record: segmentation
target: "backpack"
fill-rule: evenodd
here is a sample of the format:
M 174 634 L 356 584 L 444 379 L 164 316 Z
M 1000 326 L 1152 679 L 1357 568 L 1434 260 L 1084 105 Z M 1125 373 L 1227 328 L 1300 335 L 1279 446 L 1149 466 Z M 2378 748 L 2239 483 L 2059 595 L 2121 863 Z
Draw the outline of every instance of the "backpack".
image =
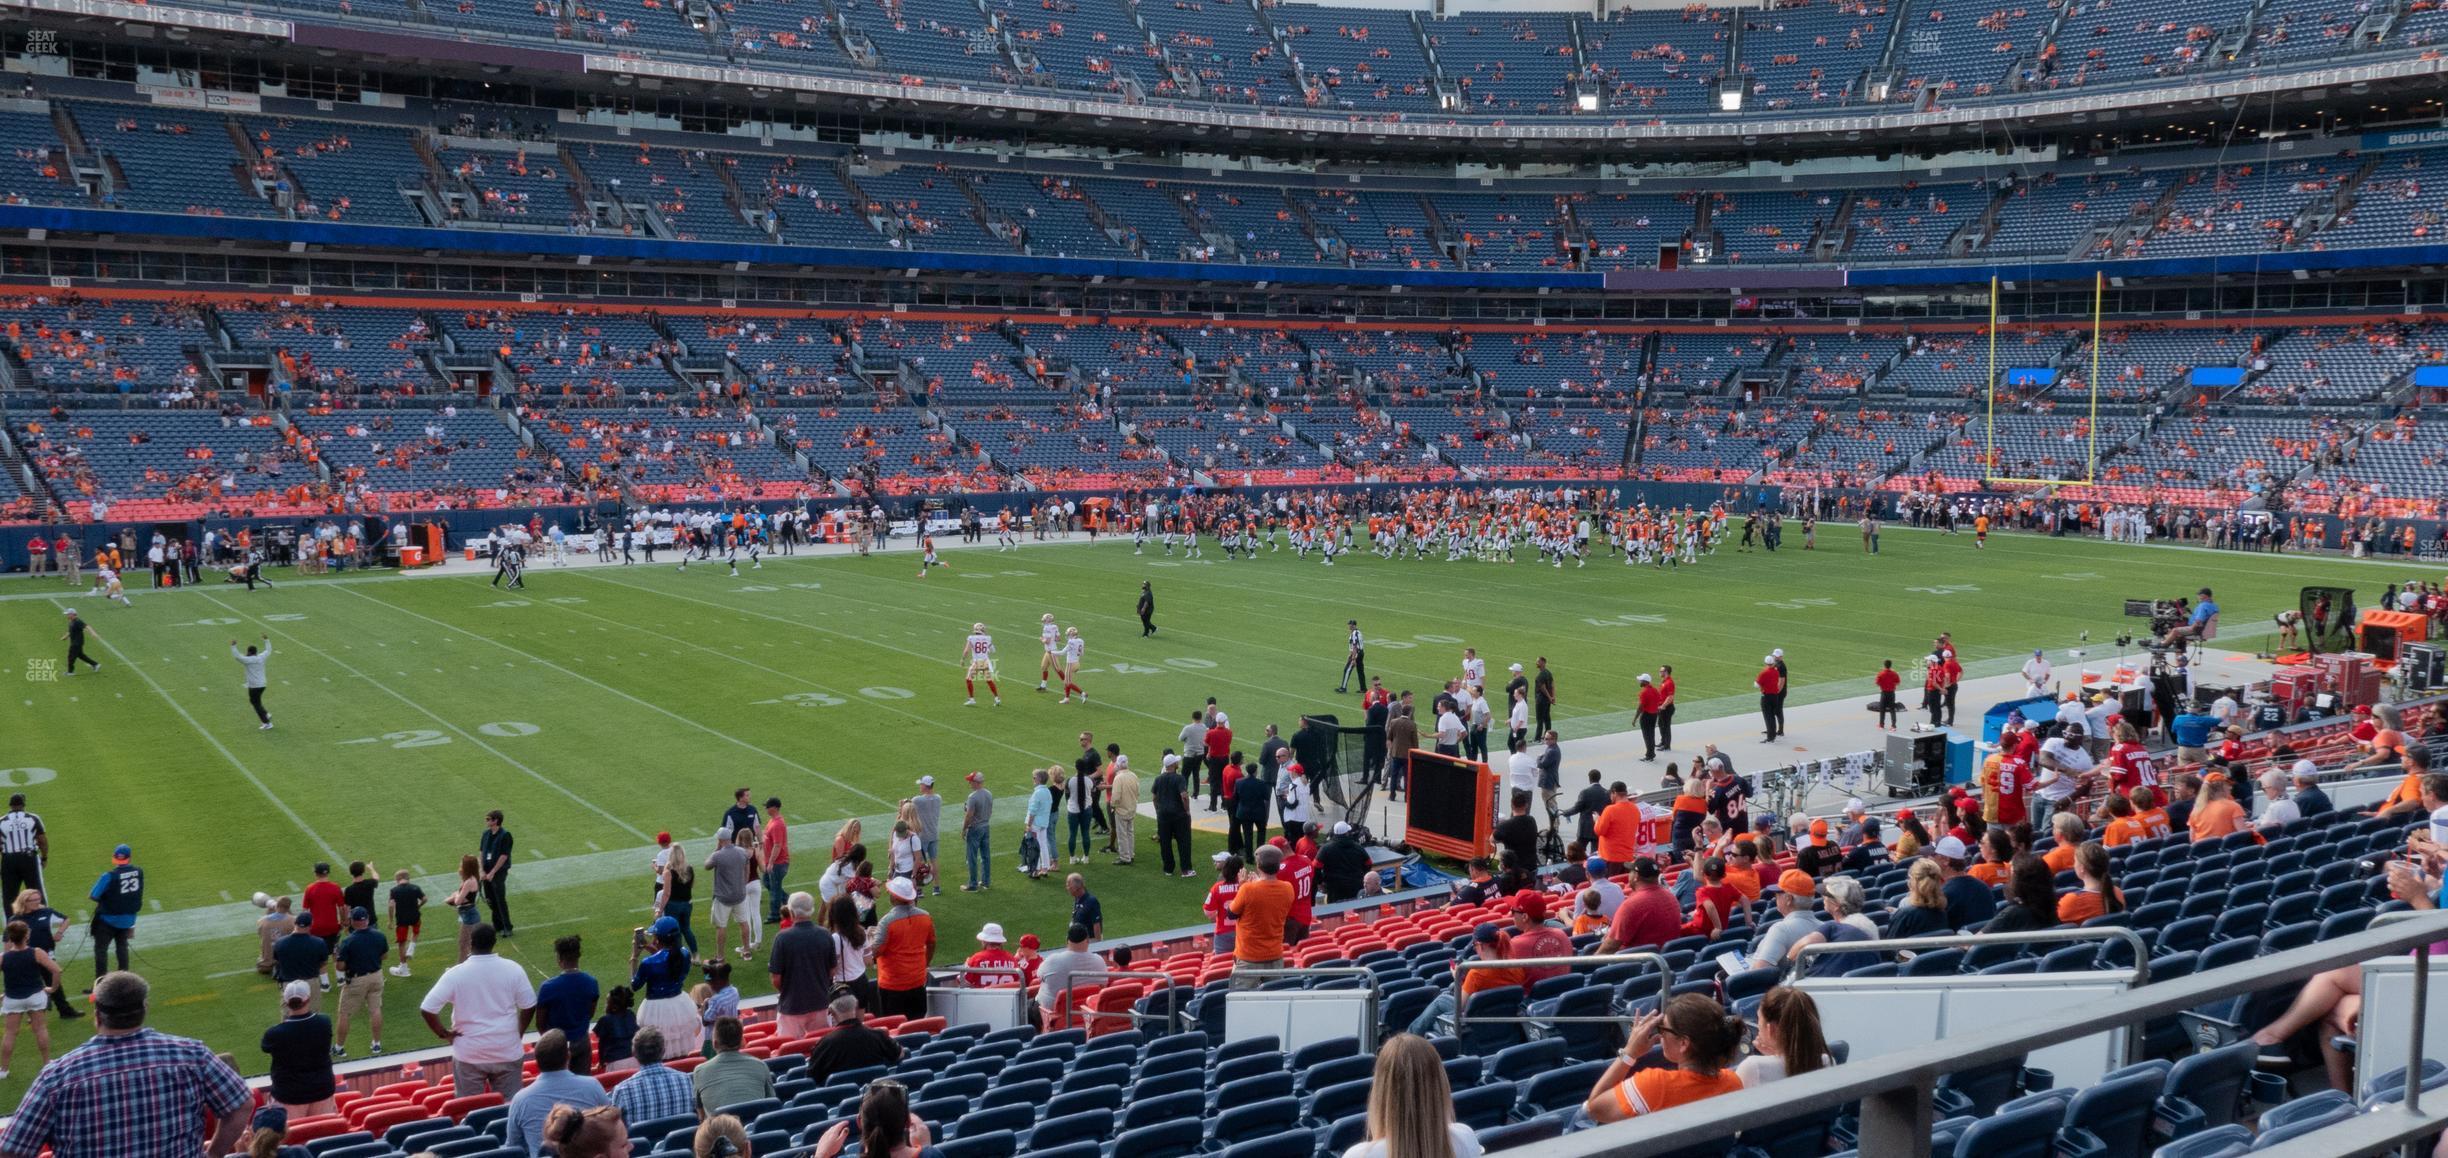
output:
M 1025 829 L 1020 842 L 1020 858 L 1023 865 L 1034 867 L 1039 861 L 1040 851 L 1034 829 Z

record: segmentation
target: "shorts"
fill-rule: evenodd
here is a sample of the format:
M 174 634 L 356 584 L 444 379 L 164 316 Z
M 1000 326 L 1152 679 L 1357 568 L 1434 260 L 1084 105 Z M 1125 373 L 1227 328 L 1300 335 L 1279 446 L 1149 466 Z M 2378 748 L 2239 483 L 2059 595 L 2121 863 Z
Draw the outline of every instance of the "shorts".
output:
M 777 1014 L 776 1039 L 783 1041 L 790 1041 L 812 1036 L 830 1028 L 832 1024 L 829 1009 L 821 1008 L 812 1012 L 801 1014 Z
M 394 933 L 395 944 L 403 946 L 416 939 L 421 929 L 421 925 L 415 924 L 395 926 Z
M 979 660 L 970 662 L 967 668 L 966 678 L 995 678 L 996 672 L 994 665 L 991 661 Z
M 0 1015 L 29 1014 L 41 1014 L 49 1008 L 51 1001 L 48 990 L 26 997 L 12 997 L 0 998 Z
M 736 904 L 726 904 L 717 900 L 711 903 L 711 919 L 713 927 L 719 929 L 724 928 L 731 924 L 735 916 L 743 924 L 747 922 L 754 911 L 754 898 L 749 897 Z
M 381 1010 L 385 975 L 380 969 L 352 978 L 342 983 L 338 1003 L 338 1015 L 344 1018 L 352 1016 L 368 1016 Z

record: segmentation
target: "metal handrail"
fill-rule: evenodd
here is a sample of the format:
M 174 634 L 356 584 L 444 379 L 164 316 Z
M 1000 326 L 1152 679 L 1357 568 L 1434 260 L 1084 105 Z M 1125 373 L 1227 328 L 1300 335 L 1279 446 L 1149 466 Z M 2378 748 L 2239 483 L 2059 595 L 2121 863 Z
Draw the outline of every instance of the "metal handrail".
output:
M 1866 942 L 1826 942 L 1797 948 L 1789 959 L 1798 974 L 1803 958 L 1820 953 L 1920 951 L 2011 944 L 2034 944 L 2125 939 L 2135 950 L 2133 986 L 2148 985 L 2149 965 L 2148 945 L 2133 928 L 2119 926 L 2043 929 L 1997 934 L 1965 933 L 1896 939 L 1876 939 Z
M 1577 967 L 1583 966 L 1600 967 L 1617 963 L 1648 962 L 1657 965 L 1660 983 L 1659 998 L 1662 1007 L 1676 983 L 1675 974 L 1662 953 L 1653 950 L 1601 955 L 1552 958 L 1465 959 L 1453 962 L 1459 986 L 1459 975 L 1467 970 L 1485 968 L 1540 968 L 1554 966 Z M 1526 1023 L 1555 1024 L 1582 1023 L 1620 1023 L 1623 1018 L 1613 1015 L 1561 1016 L 1483 1016 L 1477 1019 L 1485 1023 Z M 1466 1002 L 1457 1001 L 1454 1026 L 1459 1034 L 1470 1022 Z
M 2043 929 L 1999 934 L 1958 934 L 1859 942 L 1825 942 L 1798 948 L 1789 959 L 1793 967 L 1787 977 L 1799 977 L 1803 960 L 1814 954 L 1848 952 L 1924 951 L 1951 948 L 1972 948 L 1994 945 L 2126 940 L 2133 947 L 2134 957 L 2129 989 L 2149 985 L 2149 948 L 2136 930 L 2121 926 L 2088 927 Z M 2144 1053 L 2147 1026 L 2139 1019 L 2125 1028 L 2129 1060 Z M 1966 979 L 1958 975 L 1926 978 L 1883 978 L 1863 980 L 1959 982 Z M 1823 981 L 1838 981 L 1844 978 L 1819 978 Z
M 2429 912 L 2405 922 L 2162 982 L 2086 1004 L 2039 1030 L 2020 1025 L 1956 1036 L 1907 1051 L 1854 1061 L 1782 1080 L 1767 1087 L 1733 1092 L 1635 1119 L 1532 1144 L 1514 1152 L 1522 1158 L 1620 1158 L 1668 1151 L 1860 1102 L 1859 1152 L 1890 1158 L 1928 1158 L 1934 1083 L 1944 1074 L 2028 1055 L 2031 1051 L 2124 1028 L 2137 1021 L 2173 1015 L 2223 997 L 2301 982 L 2322 972 L 2448 938 L 2448 913 Z M 2411 1134 L 2417 1129 L 2401 1115 L 2393 1116 Z M 2417 994 L 2428 980 L 2418 972 Z M 2299 1148 L 2299 1155 L 2324 1152 Z

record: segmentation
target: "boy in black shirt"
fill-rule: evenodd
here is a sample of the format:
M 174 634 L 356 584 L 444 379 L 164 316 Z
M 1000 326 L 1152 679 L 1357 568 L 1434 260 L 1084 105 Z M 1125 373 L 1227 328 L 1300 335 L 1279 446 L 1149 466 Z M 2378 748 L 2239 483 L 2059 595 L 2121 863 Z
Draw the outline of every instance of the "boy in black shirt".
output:
M 399 962 L 390 969 L 392 976 L 410 977 L 410 965 L 421 924 L 421 910 L 426 898 L 424 891 L 411 881 L 409 871 L 404 869 L 396 873 L 389 897 L 394 934 L 399 951 Z

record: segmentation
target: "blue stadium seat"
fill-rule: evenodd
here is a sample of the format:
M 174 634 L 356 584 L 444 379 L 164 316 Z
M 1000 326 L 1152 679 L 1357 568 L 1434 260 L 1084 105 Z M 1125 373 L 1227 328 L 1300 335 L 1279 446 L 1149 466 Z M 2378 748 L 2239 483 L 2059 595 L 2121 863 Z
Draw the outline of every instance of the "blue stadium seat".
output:
M 938 1141 L 936 1145 L 945 1158 L 1013 1158 L 1017 1150 L 1017 1134 L 1007 1130 L 990 1131 Z
M 952 1125 L 951 1136 L 955 1138 L 977 1134 L 1008 1131 L 1016 1134 L 1025 1131 L 1034 1125 L 1036 1116 L 1035 1104 L 1017 1104 L 973 1109 Z
M 1296 1072 L 1309 1068 L 1320 1063 L 1338 1058 L 1358 1056 L 1362 1053 L 1359 1038 L 1350 1036 L 1344 1036 L 1312 1043 L 1292 1052 L 1284 1067 Z
M 1032 1153 L 1053 1147 L 1083 1141 L 1101 1144 L 1113 1134 L 1116 1115 L 1110 1110 L 1100 1109 L 1046 1118 L 1029 1132 L 1025 1146 Z
M 1040 1079 L 1013 1082 L 996 1082 L 978 1102 L 980 1110 L 991 1110 L 999 1107 L 1017 1105 L 1034 1108 L 1041 1107 L 1052 1099 L 1054 1088 L 1052 1081 Z
M 2246 1039 L 2211 1052 L 2190 1056 L 2177 1061 L 2168 1075 L 2156 1110 L 2169 1136 L 2179 1138 L 2235 1122 L 2240 1115 L 2260 1046 Z
M 1560 1136 L 1569 1119 L 1569 1115 L 1559 1113 L 1543 1115 L 1514 1123 L 1478 1130 L 1477 1137 L 1483 1153 L 1494 1153 Z
M 1187 1092 L 1204 1094 L 1205 1076 L 1201 1069 L 1191 1068 L 1142 1077 L 1129 1088 L 1126 1101 L 1130 1103 Z
M 1131 1082 L 1132 1070 L 1128 1065 L 1105 1065 L 1092 1068 L 1077 1069 L 1064 1076 L 1057 1088 L 1062 1094 L 1110 1087 L 1118 1089 L 1128 1086 Z
M 1517 1084 L 1507 1081 L 1491 1081 L 1454 1094 L 1453 1101 L 1455 1119 L 1475 1130 L 1492 1128 L 1507 1123 L 1518 1095 Z
M 1581 1105 L 1587 1100 L 1598 1079 L 1611 1064 L 1606 1061 L 1590 1061 L 1561 1066 L 1547 1070 L 1519 1083 L 1515 1117 L 1524 1119 Z
M 2177 1139 L 2159 1147 L 2152 1152 L 2152 1158 L 2237 1158 L 2250 1152 L 2254 1135 L 2244 1126 L 2231 1124 L 2214 1128 Z
M 1217 1088 L 1245 1078 L 1284 1072 L 1287 1063 L 1283 1055 L 1270 1053 L 1240 1056 L 1217 1064 L 1208 1071 L 1207 1083 L 1210 1088 Z
M 1044 1117 L 1049 1120 L 1061 1116 L 1093 1110 L 1121 1111 L 1127 1092 L 1119 1086 L 1104 1086 L 1094 1089 L 1086 1089 L 1058 1095 L 1044 1107 Z
M 1978 1122 L 1960 1136 L 1954 1149 L 1955 1158 L 2051 1158 L 2055 1150 L 2055 1131 L 2062 1117 L 2062 1107 L 2052 1099 L 2025 1103 L 2019 1108 L 2006 1108 Z
M 1250 1139 L 1230 1145 L 1221 1151 L 1222 1158 L 1313 1158 L 1317 1143 L 1315 1131 L 1292 1129 Z
M 1114 1140 L 1111 1152 L 1120 1158 L 1182 1158 L 1199 1153 L 1205 1140 L 1204 1123 L 1196 1116 L 1184 1118 L 1175 1118 L 1120 1133 Z
M 1242 1078 L 1216 1086 L 1211 1099 L 1211 1107 L 1214 1112 L 1220 1112 L 1231 1107 L 1295 1096 L 1295 1083 L 1292 1074 L 1279 1071 Z
M 1322 1088 L 1308 1097 L 1304 1110 L 1304 1117 L 1313 1123 L 1330 1124 L 1348 1115 L 1365 1111 L 1373 1081 L 1367 1077 Z
M 1127 1102 L 1117 1129 L 1124 1134 L 1171 1120 L 1184 1119 L 1196 1122 L 1202 1119 L 1207 1108 L 1204 1091 L 1194 1086 L 1192 1090 L 1149 1097 L 1136 1094 Z
M 1459 1034 L 1465 1049 L 1473 1054 L 1492 1055 L 1509 1046 L 1525 1041 L 1524 1023 L 1479 1020 L 1483 1018 L 1520 1017 L 1524 994 L 1520 988 L 1508 986 L 1479 991 L 1471 996 L 1465 1006 L 1470 1019 Z
M 1229 1147 L 1239 1143 L 1289 1130 L 1298 1124 L 1301 1114 L 1301 1105 L 1295 1098 L 1285 1097 L 1268 1101 L 1230 1108 L 1216 1115 L 1211 1124 L 1209 1142 L 1212 1147 Z
M 2074 1093 L 2065 1105 L 2059 1136 L 2060 1150 L 2070 1158 L 2109 1158 L 2114 1155 L 2143 1153 L 2147 1147 L 2158 1093 L 2163 1088 L 2169 1064 L 2162 1061 L 2125 1067 L 2103 1076 L 2099 1081 Z
M 1554 1038 L 1543 1038 L 1503 1049 L 1489 1059 L 1484 1074 L 1488 1080 L 1525 1081 L 1564 1064 L 1566 1057 L 1562 1040 Z
M 1328 1060 L 1297 1072 L 1297 1084 L 1302 1093 L 1307 1094 L 1341 1082 L 1366 1079 L 1374 1072 L 1375 1060 L 1373 1056 L 1355 1056 Z
M 1217 1047 L 1209 1060 L 1214 1064 L 1221 1064 L 1235 1058 L 1259 1054 L 1283 1053 L 1280 1039 L 1272 1035 L 1266 1035 L 1227 1042 Z M 1325 1056 L 1340 1056 L 1330 1052 Z M 1356 1038 L 1353 1046 L 1356 1050 Z

